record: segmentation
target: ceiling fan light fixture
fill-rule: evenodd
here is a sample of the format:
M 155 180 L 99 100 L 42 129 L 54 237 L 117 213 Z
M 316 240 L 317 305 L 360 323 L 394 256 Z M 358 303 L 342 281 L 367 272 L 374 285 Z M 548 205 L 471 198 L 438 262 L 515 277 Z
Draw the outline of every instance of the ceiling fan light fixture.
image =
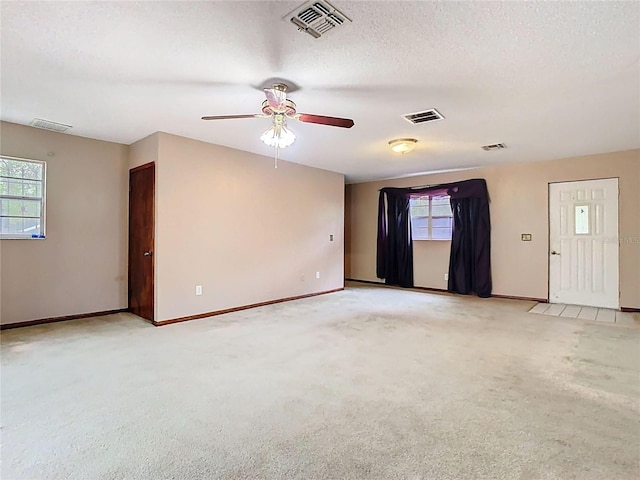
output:
M 391 149 L 396 153 L 400 153 L 402 154 L 410 152 L 413 150 L 418 140 L 413 138 L 401 138 L 399 139 L 395 139 L 388 142 Z
M 296 138 L 295 134 L 284 125 L 282 124 L 274 124 L 261 135 L 260 140 L 267 145 L 271 147 L 281 148 L 285 148 L 293 144 Z

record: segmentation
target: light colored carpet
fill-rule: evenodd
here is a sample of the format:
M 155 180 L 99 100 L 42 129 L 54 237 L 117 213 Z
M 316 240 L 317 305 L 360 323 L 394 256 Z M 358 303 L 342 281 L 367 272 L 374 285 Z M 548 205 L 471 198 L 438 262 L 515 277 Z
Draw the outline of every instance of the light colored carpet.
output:
M 5 331 L 2 335 L 2 479 L 341 479 L 549 479 L 612 480 L 640 477 L 640 329 L 568 318 L 528 314 L 532 302 L 439 295 L 359 285 L 343 292 L 157 328 L 126 314 Z

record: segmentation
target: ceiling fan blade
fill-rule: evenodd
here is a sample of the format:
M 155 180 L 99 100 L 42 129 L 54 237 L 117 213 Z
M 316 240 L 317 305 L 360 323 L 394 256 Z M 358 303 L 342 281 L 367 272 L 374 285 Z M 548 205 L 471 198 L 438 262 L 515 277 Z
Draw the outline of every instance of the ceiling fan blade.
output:
M 309 114 L 298 114 L 294 117 L 299 121 L 307 123 L 312 123 L 339 127 L 346 128 L 350 128 L 354 125 L 354 121 L 350 119 Z
M 245 115 L 236 115 L 214 116 L 205 116 L 201 117 L 203 121 L 204 120 L 210 120 L 231 119 L 253 118 L 260 118 L 265 116 L 266 115 L 258 114 L 249 114 Z
M 284 90 L 273 88 L 265 88 L 264 91 L 269 105 L 274 112 L 284 112 L 286 104 L 286 91 Z

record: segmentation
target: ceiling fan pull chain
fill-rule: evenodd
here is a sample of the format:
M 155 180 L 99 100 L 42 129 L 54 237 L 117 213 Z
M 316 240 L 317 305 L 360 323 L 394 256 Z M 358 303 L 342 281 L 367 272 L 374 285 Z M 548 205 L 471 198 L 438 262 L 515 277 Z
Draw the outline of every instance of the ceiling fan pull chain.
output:
M 275 151 L 274 167 L 277 169 L 278 167 L 279 149 L 279 146 L 277 145 L 276 144 Z

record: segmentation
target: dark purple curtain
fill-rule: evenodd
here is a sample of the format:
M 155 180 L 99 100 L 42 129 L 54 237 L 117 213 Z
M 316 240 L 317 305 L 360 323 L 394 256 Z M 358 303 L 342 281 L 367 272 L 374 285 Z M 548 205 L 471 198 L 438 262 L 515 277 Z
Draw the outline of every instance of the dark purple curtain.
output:
M 379 278 L 384 278 L 386 284 L 413 287 L 413 265 L 412 244 L 409 211 L 409 196 L 401 194 L 390 193 L 386 196 L 381 193 L 379 199 L 379 211 L 384 213 L 378 216 L 378 239 L 377 262 L 377 274 Z
M 487 187 L 484 179 L 474 179 L 461 182 L 416 188 L 384 188 L 380 190 L 378 214 L 377 263 L 377 277 L 385 279 L 385 284 L 413 287 L 413 261 L 409 211 L 409 198 L 414 195 L 450 195 L 454 222 L 450 258 L 448 291 L 465 294 L 474 293 L 482 297 L 491 296 L 490 239 L 490 222 Z
M 451 204 L 453 215 L 453 227 L 449 268 L 448 291 L 464 294 L 476 293 L 479 297 L 490 297 L 492 288 L 490 264 L 490 226 L 488 198 L 470 197 L 468 198 L 451 198 Z
M 387 219 L 385 197 L 381 190 L 379 195 L 378 212 L 378 222 L 377 245 L 376 276 L 383 279 L 387 276 L 386 272 L 387 268 L 386 260 L 387 256 Z

